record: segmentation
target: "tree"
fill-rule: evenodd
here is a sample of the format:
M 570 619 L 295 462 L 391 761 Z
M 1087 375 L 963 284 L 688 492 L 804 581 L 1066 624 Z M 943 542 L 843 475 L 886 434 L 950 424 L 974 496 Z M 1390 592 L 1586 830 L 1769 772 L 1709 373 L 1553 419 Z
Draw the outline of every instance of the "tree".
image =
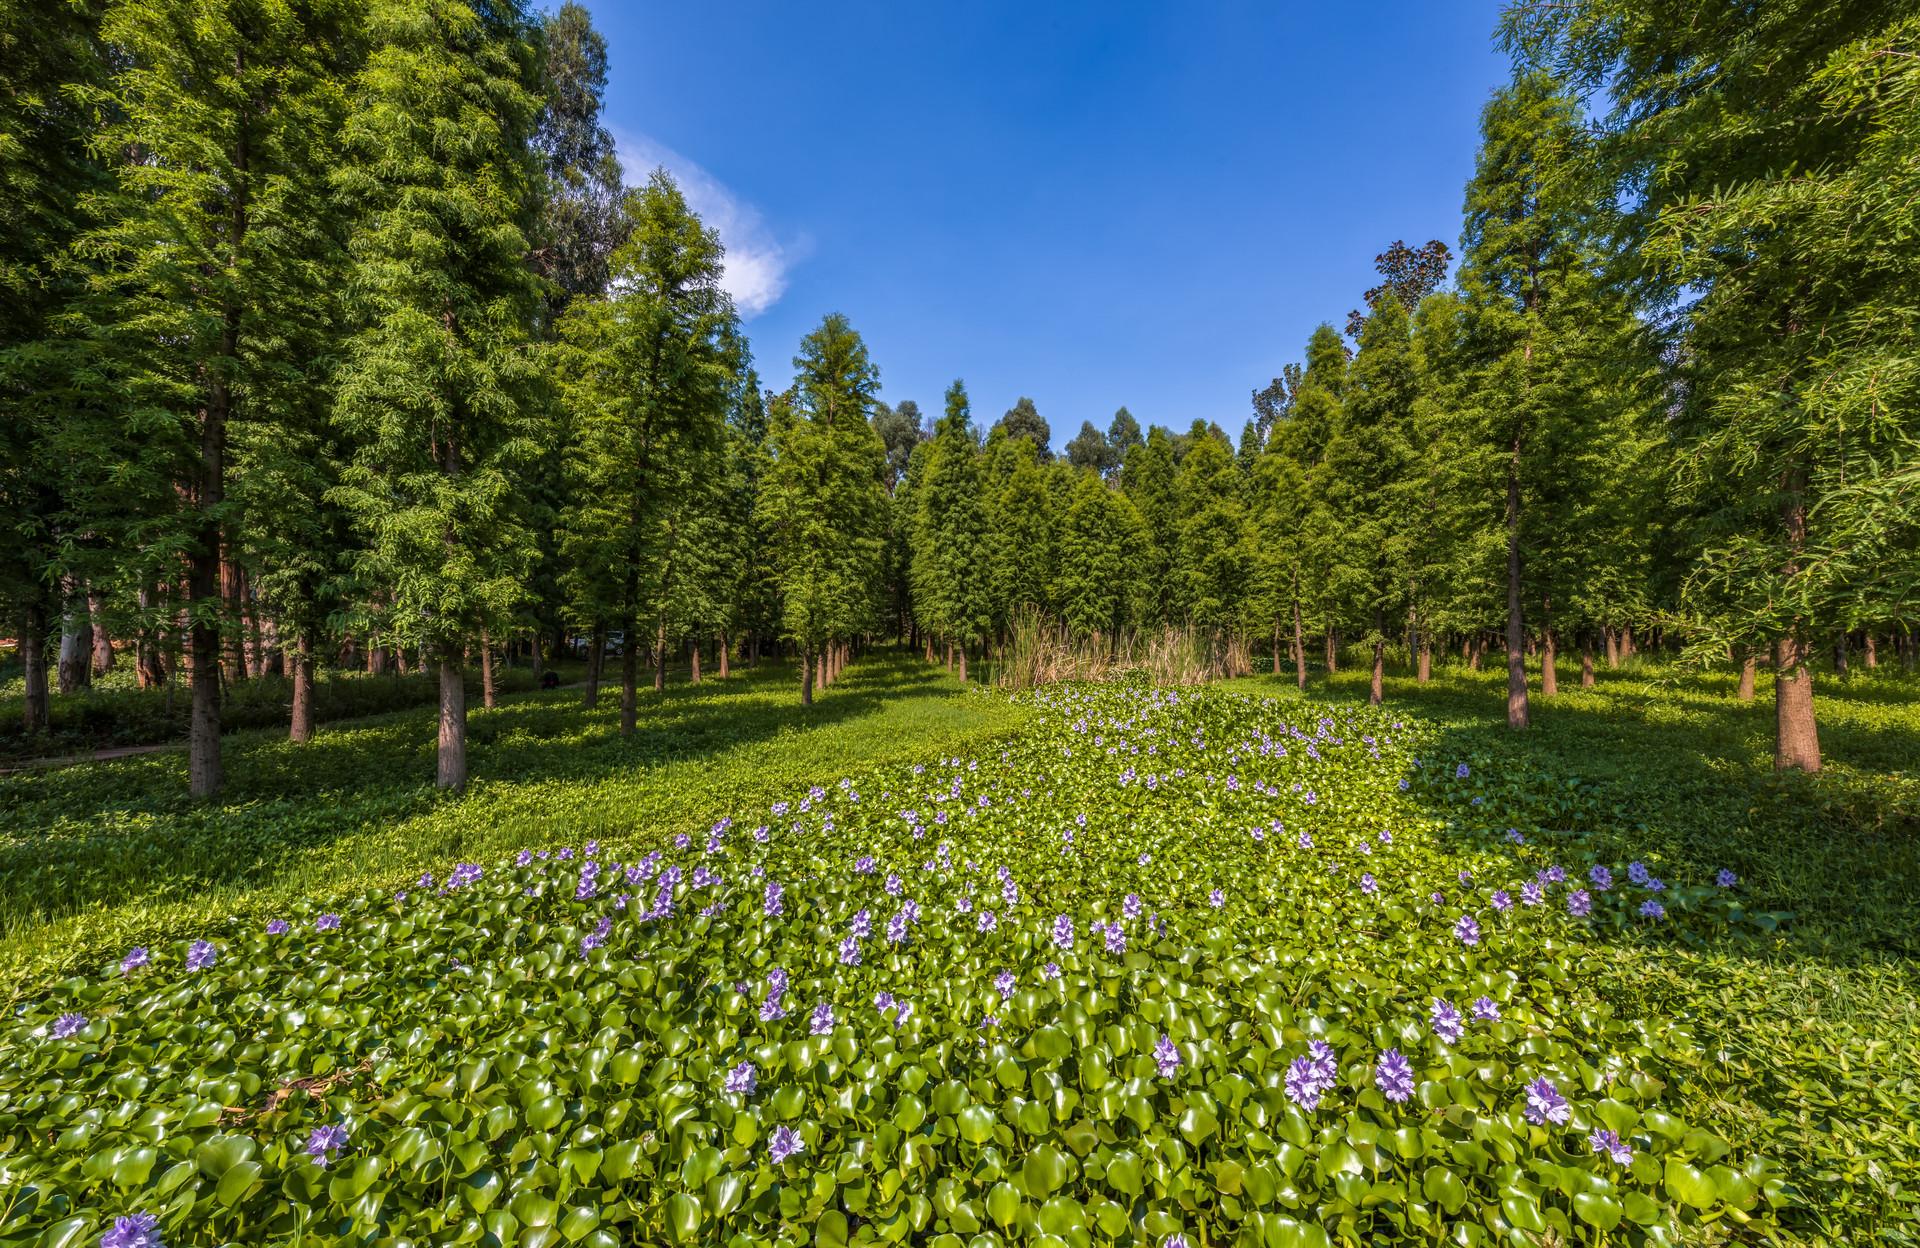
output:
M 905 475 L 912 451 L 923 440 L 918 405 L 912 400 L 905 400 L 897 409 L 876 401 L 872 423 L 874 431 L 881 439 L 886 455 L 886 484 L 890 494 L 896 491 Z
M 617 621 L 624 635 L 620 732 L 631 736 L 637 719 L 637 665 L 641 622 L 652 639 L 656 689 L 663 685 L 668 642 L 716 616 L 708 591 L 727 566 L 717 487 L 726 482 L 725 421 L 738 359 L 733 308 L 721 285 L 723 250 L 718 235 L 699 220 L 670 176 L 658 169 L 625 205 L 628 239 L 614 252 L 607 295 L 576 299 L 561 320 L 558 371 L 576 430 L 570 465 L 574 503 L 561 522 L 561 549 L 570 566 L 568 581 L 577 618 Z
M 995 461 L 986 474 L 985 518 L 990 536 L 988 566 L 990 570 L 991 630 L 1003 637 L 1017 619 L 1044 612 L 1051 606 L 1051 590 L 1055 575 L 1055 521 L 1044 469 L 1034 444 L 1025 437 L 999 437 L 989 441 L 989 454 Z
M 1134 447 L 1142 445 L 1144 440 L 1139 424 L 1124 405 L 1116 410 L 1106 433 L 1112 452 L 1112 461 L 1116 469 L 1121 465 Z
M 1077 477 L 1059 528 L 1057 573 L 1052 593 L 1068 631 L 1077 639 L 1116 638 L 1127 622 L 1130 605 L 1128 583 L 1140 537 L 1138 518 L 1125 496 L 1103 484 L 1096 474 L 1084 472 Z
M 967 648 L 983 640 L 991 624 L 989 536 L 981 495 L 981 475 L 965 385 L 957 379 L 947 392 L 945 415 L 937 422 L 923 473 L 916 489 L 918 504 L 913 543 L 912 579 L 915 608 L 924 631 L 957 649 L 961 678 L 966 679 Z
M 552 285 L 548 295 L 550 318 L 556 318 L 572 298 L 606 289 L 613 252 L 632 223 L 623 209 L 622 177 L 614 139 L 601 120 L 608 69 L 606 41 L 593 27 L 589 11 L 574 0 L 568 0 L 542 20 L 539 32 L 542 55 L 541 109 L 532 140 L 546 183 L 533 264 Z
M 528 143 L 537 110 L 537 68 L 524 16 L 513 2 L 475 8 L 459 0 L 376 0 L 367 20 L 375 48 L 354 86 L 338 189 L 364 222 L 354 241 L 350 307 L 355 329 L 345 346 L 335 417 L 357 448 L 338 491 L 363 535 L 363 574 L 391 588 L 391 627 L 437 663 L 440 695 L 437 784 L 458 790 L 467 780 L 464 649 L 485 628 L 512 615 L 530 557 L 532 539 L 520 510 L 516 478 L 535 450 L 537 369 L 529 346 L 539 289 L 528 265 L 529 233 L 538 217 L 540 180 Z
M 1175 490 L 1175 466 L 1172 440 L 1164 429 L 1154 426 L 1145 440 L 1128 451 L 1121 472 L 1121 487 L 1138 514 L 1142 525 L 1141 563 L 1134 576 L 1144 609 L 1138 622 L 1151 625 L 1166 625 L 1180 622 L 1179 589 L 1173 572 L 1179 555 L 1179 513 Z
M 994 428 L 1010 438 L 1024 438 L 1034 446 L 1040 462 L 1046 462 L 1052 459 L 1050 426 L 1040 415 L 1031 399 L 1022 395 Z
M 1119 460 L 1107 438 L 1089 421 L 1083 421 L 1080 432 L 1066 444 L 1066 459 L 1071 466 L 1081 469 L 1089 469 L 1104 477 L 1118 467 Z
M 1243 596 L 1248 582 L 1250 543 L 1238 471 L 1230 443 L 1197 421 L 1190 433 L 1191 447 L 1179 466 L 1174 485 L 1176 533 L 1172 582 L 1181 618 L 1208 637 L 1215 664 L 1228 652 L 1227 642 L 1244 616 Z
M 1920 354 L 1920 275 L 1911 259 L 1911 225 L 1920 176 L 1912 157 L 1920 63 L 1920 22 L 1910 4 L 1881 0 L 1835 5 L 1802 1 L 1701 13 L 1677 3 L 1580 0 L 1566 5 L 1514 4 L 1503 27 L 1510 46 L 1527 61 L 1556 69 L 1589 91 L 1603 84 L 1611 101 L 1598 152 L 1627 247 L 1628 273 L 1653 305 L 1672 312 L 1678 479 L 1690 506 L 1710 516 L 1709 535 L 1684 582 L 1699 656 L 1772 640 L 1776 646 L 1776 767 L 1814 771 L 1821 761 L 1808 655 L 1817 637 L 1874 620 L 1911 618 L 1920 590 L 1911 559 L 1897 554 L 1920 526 Z
M 1444 280 L 1452 255 L 1445 243 L 1435 238 L 1416 250 L 1401 240 L 1395 240 L 1386 251 L 1375 257 L 1375 267 L 1385 280 L 1380 284 L 1365 291 L 1363 297 L 1370 313 L 1390 294 L 1397 300 L 1406 314 L 1411 315 L 1425 298 L 1439 287 Z M 1346 332 L 1358 342 L 1367 314 L 1354 310 L 1349 313 Z

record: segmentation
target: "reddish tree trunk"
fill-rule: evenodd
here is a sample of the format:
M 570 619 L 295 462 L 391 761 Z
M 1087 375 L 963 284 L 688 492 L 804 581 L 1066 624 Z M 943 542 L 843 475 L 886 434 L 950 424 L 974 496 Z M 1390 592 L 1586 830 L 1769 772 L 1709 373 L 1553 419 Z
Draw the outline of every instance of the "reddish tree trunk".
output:
M 92 629 L 92 666 L 94 676 L 104 675 L 112 670 L 115 664 L 115 654 L 105 623 L 105 601 L 98 593 L 90 593 L 88 598 L 89 616 Z
M 466 731 L 466 692 L 464 684 L 464 670 L 459 648 L 450 646 L 445 648 L 439 659 L 439 707 L 436 786 L 444 790 L 461 791 L 467 780 Z
M 1619 668 L 1620 656 L 1617 631 L 1608 627 L 1604 632 L 1606 660 L 1610 670 Z
M 655 693 L 664 692 L 667 654 L 666 632 L 663 621 L 657 624 L 653 657 L 653 682 Z
M 21 613 L 18 641 L 25 685 L 23 727 L 28 733 L 45 732 L 50 726 L 50 700 L 45 649 L 47 621 L 45 608 L 36 602 Z
M 1418 683 L 1423 684 L 1430 682 L 1432 665 L 1432 647 L 1431 638 L 1423 633 L 1419 640 L 1416 663 L 1416 676 Z
M 481 657 L 483 708 L 493 709 L 497 703 L 494 666 L 494 655 L 488 630 L 481 629 Z
M 1330 628 L 1326 631 L 1325 640 L 1325 661 L 1326 669 L 1330 675 L 1337 671 L 1338 655 L 1338 643 L 1336 630 Z
M 1590 635 L 1583 637 L 1581 652 L 1581 684 L 1583 688 L 1593 688 L 1595 684 L 1594 657 L 1592 644 Z
M 701 644 L 695 640 L 690 646 L 690 683 L 697 684 L 701 683 Z
M 302 629 L 299 634 L 292 663 L 292 708 L 289 733 L 290 741 L 297 744 L 308 742 L 313 737 L 315 717 L 313 699 L 314 666 L 312 638 L 309 630 Z
M 1280 622 L 1276 620 L 1273 627 L 1272 642 L 1272 674 L 1276 676 L 1280 674 L 1281 668 L 1282 640 Z
M 1510 729 L 1525 729 L 1530 723 L 1524 651 L 1525 637 L 1521 600 L 1520 499 L 1518 469 L 1521 446 L 1517 436 L 1513 446 L 1507 482 L 1506 520 L 1507 524 L 1507 611 L 1506 634 L 1507 660 L 1507 715 Z
M 1877 668 L 1877 651 L 1875 635 L 1871 630 L 1864 634 L 1863 643 L 1863 662 L 1865 667 L 1870 670 Z M 96 651 L 98 646 L 99 631 L 96 623 Z
M 813 703 L 813 678 L 812 647 L 803 645 L 801 649 L 801 667 L 802 703 L 803 707 L 810 707 Z
M 624 640 L 622 658 L 620 721 L 620 736 L 631 737 L 637 726 L 637 689 L 639 652 L 637 646 L 637 620 L 629 615 L 622 620 Z
M 1776 706 L 1776 768 L 1816 772 L 1822 769 L 1814 704 L 1811 671 L 1806 665 L 1807 649 L 1798 639 L 1790 637 L 1779 642 L 1776 654 L 1775 698 Z
M 1541 646 L 1542 668 L 1542 697 L 1552 697 L 1557 695 L 1556 646 L 1556 638 L 1551 628 L 1546 628 L 1543 633 Z
M 1378 705 L 1383 699 L 1384 657 L 1385 642 L 1377 639 L 1372 646 L 1372 662 L 1369 699 L 1371 704 Z
M 1736 647 L 1740 668 L 1737 696 L 1742 703 L 1749 703 L 1754 700 L 1756 692 L 1757 659 L 1751 648 L 1746 646 Z
M 1303 624 L 1298 594 L 1298 574 L 1297 569 L 1294 574 L 1294 593 L 1292 606 L 1293 624 L 1293 645 L 1297 687 L 1303 691 L 1307 685 L 1307 661 L 1305 657 Z
M 730 639 L 724 631 L 719 634 L 717 641 L 718 677 L 724 681 L 730 677 Z
M 958 649 L 958 677 L 964 684 L 968 679 L 968 663 L 966 646 L 962 644 Z

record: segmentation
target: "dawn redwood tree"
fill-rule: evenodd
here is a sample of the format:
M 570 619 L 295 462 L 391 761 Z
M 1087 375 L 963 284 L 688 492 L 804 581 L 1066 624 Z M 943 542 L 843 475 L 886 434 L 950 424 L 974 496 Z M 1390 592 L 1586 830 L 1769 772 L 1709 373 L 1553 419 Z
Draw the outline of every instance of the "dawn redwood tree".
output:
M 236 536 L 228 493 L 230 443 L 241 423 L 273 424 L 276 414 L 252 399 L 260 369 L 277 365 L 261 339 L 302 318 L 335 268 L 318 262 L 311 235 L 333 208 L 322 191 L 337 136 L 340 74 L 353 53 L 356 12 L 348 5 L 318 7 L 284 2 L 198 4 L 179 0 L 121 0 L 106 7 L 101 38 L 115 50 L 96 149 L 115 158 L 115 186 L 91 205 L 97 224 L 77 245 L 95 268 L 94 292 L 85 313 L 97 347 L 99 375 L 117 396 L 96 448 L 98 474 L 113 481 L 112 520 L 149 559 L 142 575 L 171 576 L 165 565 L 184 562 L 190 682 L 189 772 L 192 795 L 209 798 L 221 788 L 220 709 L 223 552 Z
M 652 641 L 656 689 L 662 684 L 668 642 L 708 615 L 706 591 L 725 559 L 714 527 L 712 486 L 725 479 L 725 423 L 738 361 L 735 313 L 720 284 L 724 252 L 717 233 L 699 221 L 670 175 L 656 169 L 645 187 L 628 196 L 628 235 L 612 256 L 608 293 L 574 299 L 562 318 L 555 364 L 574 431 L 569 455 L 572 504 L 561 520 L 561 550 L 571 565 L 567 582 L 577 618 L 615 620 L 624 634 L 620 732 L 629 737 L 637 722 L 637 668 L 642 624 Z
M 1059 523 L 1056 577 L 1051 593 L 1070 635 L 1078 640 L 1105 639 L 1111 647 L 1128 623 L 1131 601 L 1130 581 L 1140 541 L 1140 521 L 1125 496 L 1102 482 L 1097 473 L 1083 470 L 1076 474 L 1069 501 Z
M 1822 765 L 1808 657 L 1817 638 L 1879 620 L 1912 617 L 1920 592 L 1911 552 L 1920 519 L 1920 267 L 1911 258 L 1920 169 L 1913 157 L 1920 102 L 1920 15 L 1904 0 L 1803 0 L 1705 10 L 1674 0 L 1580 0 L 1551 4 L 1524 0 L 1509 7 L 1504 32 L 1522 58 L 1551 66 L 1588 90 L 1604 89 L 1612 108 L 1601 120 L 1600 166 L 1612 181 L 1633 276 L 1656 304 L 1673 312 L 1677 478 L 1693 509 L 1718 515 L 1684 585 L 1699 624 L 1692 648 L 1713 658 L 1766 637 L 1775 641 L 1776 767 L 1813 771 Z
M 991 573 L 989 590 L 993 631 L 1004 637 L 1016 619 L 1049 611 L 1055 572 L 1056 544 L 1052 499 L 1038 449 L 1027 436 L 1011 436 L 1002 428 L 990 438 L 987 453 L 992 462 L 983 479 L 989 487 L 984 500 L 990 543 L 988 562 Z
M 964 680 L 967 672 L 967 648 L 983 640 L 991 623 L 991 537 L 982 496 L 980 454 L 974 439 L 968 398 L 963 382 L 956 380 L 946 393 L 946 413 L 936 424 L 925 464 L 915 489 L 918 505 L 915 521 L 911 578 L 916 611 L 923 631 L 958 650 L 959 671 Z
M 527 21 L 517 3 L 471 5 L 460 0 L 374 0 L 366 26 L 374 48 L 352 89 L 337 189 L 359 216 L 347 304 L 354 331 L 345 343 L 334 418 L 356 449 L 337 493 L 359 526 L 367 578 L 389 587 L 391 628 L 437 667 L 440 695 L 437 785 L 459 790 L 467 778 L 465 653 L 482 629 L 512 617 L 531 556 L 532 538 L 521 512 L 518 473 L 533 456 L 539 377 L 530 339 L 540 291 L 527 259 L 542 188 L 529 140 L 539 105 L 537 63 Z
M 1230 444 L 1198 421 L 1190 432 L 1191 444 L 1175 475 L 1174 495 L 1177 520 L 1173 581 L 1180 617 L 1208 640 L 1211 661 L 1219 664 L 1243 615 L 1250 560 L 1250 540 L 1239 475 Z
M 1165 429 L 1154 426 L 1144 441 L 1136 443 L 1126 452 L 1119 483 L 1142 522 L 1141 562 L 1134 575 L 1139 601 L 1146 609 L 1136 622 L 1149 626 L 1171 625 L 1180 622 L 1179 588 L 1174 578 L 1179 549 L 1179 511 L 1176 496 L 1176 470 L 1173 441 Z

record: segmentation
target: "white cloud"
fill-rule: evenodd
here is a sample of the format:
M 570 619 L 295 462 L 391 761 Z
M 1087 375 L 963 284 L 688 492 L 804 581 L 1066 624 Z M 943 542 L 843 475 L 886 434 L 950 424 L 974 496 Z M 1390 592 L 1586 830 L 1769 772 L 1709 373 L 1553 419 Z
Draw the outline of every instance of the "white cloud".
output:
M 743 318 L 752 318 L 773 306 L 786 291 L 788 270 L 805 254 L 804 241 L 784 243 L 776 238 L 757 207 L 744 200 L 698 164 L 650 138 L 615 131 L 616 147 L 626 181 L 640 186 L 655 167 L 664 167 L 674 178 L 692 208 L 708 226 L 717 230 L 726 250 L 722 283 Z

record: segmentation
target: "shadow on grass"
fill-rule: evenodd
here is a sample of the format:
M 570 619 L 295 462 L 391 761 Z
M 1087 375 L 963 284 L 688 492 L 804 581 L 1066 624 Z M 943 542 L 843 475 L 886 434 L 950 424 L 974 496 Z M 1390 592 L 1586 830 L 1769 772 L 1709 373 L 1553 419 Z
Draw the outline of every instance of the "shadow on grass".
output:
M 233 738 L 226 749 L 228 785 L 217 803 L 197 804 L 186 797 L 183 756 L 161 755 L 0 778 L 0 939 L 52 918 L 138 899 L 162 902 L 272 880 L 292 862 L 362 833 L 378 832 L 447 803 L 465 803 L 483 821 L 499 812 L 515 793 L 559 782 L 583 786 L 675 763 L 700 762 L 780 737 L 852 722 L 913 699 L 946 700 L 961 688 L 940 671 L 885 653 L 853 665 L 809 707 L 800 706 L 797 671 L 774 663 L 718 681 L 640 691 L 636 733 L 620 737 L 617 687 L 588 712 L 577 689 L 533 695 L 469 715 L 470 788 L 457 798 L 432 790 L 434 717 L 430 710 L 409 710 L 320 732 L 307 746 L 294 747 L 274 733 Z

